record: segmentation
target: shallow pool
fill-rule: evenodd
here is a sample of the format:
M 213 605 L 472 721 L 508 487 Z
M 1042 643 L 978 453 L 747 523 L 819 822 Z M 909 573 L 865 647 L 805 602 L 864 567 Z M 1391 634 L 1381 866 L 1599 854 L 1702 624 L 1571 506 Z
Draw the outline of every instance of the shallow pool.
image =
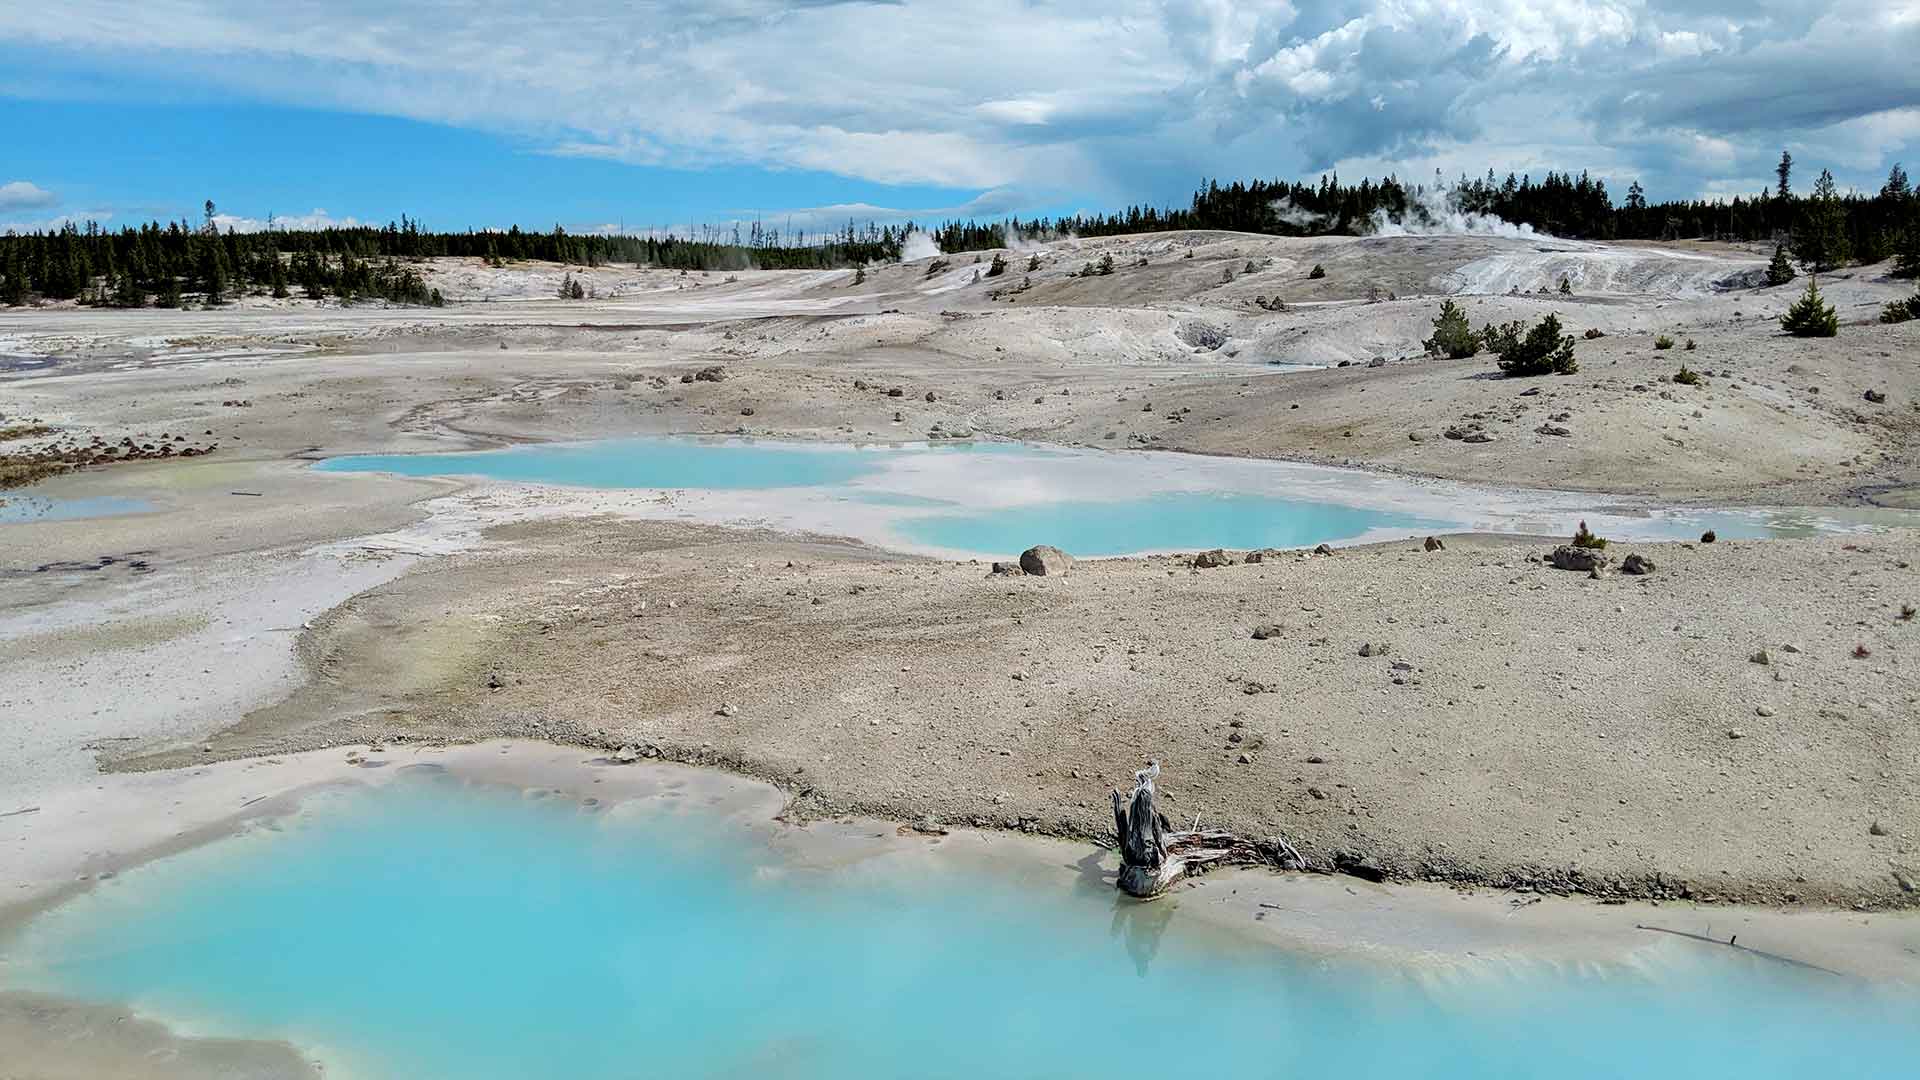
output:
M 0 524 L 30 522 L 71 520 L 150 512 L 154 507 L 144 499 L 112 496 L 65 498 L 37 495 L 21 491 L 0 492 Z
M 1920 521 L 1920 514 L 1897 511 L 1722 510 L 1672 509 L 1618 497 L 1498 489 L 1303 464 L 1158 452 L 1077 450 L 1004 442 L 848 445 L 689 437 L 616 439 L 531 445 L 472 453 L 344 456 L 320 462 L 321 471 L 375 471 L 417 476 L 458 476 L 596 490 L 682 493 L 669 509 L 634 503 L 635 511 L 718 521 L 751 521 L 857 538 L 885 546 L 953 556 L 1000 556 L 1043 542 L 1090 556 L 1211 548 L 1299 547 L 1461 531 L 1570 535 L 1583 518 L 1600 534 L 1623 539 L 1693 539 L 1709 528 L 1726 538 L 1802 535 Z
M 39 917 L 0 949 L 4 985 L 130 1005 L 195 1034 L 287 1039 L 344 1075 L 378 1077 L 1116 1077 L 1146 1070 L 1173 1076 L 1506 1078 L 1907 1077 L 1920 1050 L 1920 1000 L 1904 992 L 1663 938 L 1632 964 L 1399 966 L 1303 956 L 1182 917 L 1175 903 L 1131 905 L 1091 873 L 1076 886 L 1037 889 L 991 875 L 877 871 L 857 865 L 806 871 L 769 847 L 765 828 L 688 806 L 631 813 L 424 774 L 313 798 L 295 817 L 124 873 Z

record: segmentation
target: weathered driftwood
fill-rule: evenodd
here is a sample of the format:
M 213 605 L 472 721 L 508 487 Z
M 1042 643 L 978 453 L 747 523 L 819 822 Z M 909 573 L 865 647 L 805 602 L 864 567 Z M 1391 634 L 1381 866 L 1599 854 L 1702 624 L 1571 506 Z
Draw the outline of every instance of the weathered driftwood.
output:
M 1157 762 L 1136 774 L 1136 785 L 1130 797 L 1114 789 L 1112 799 L 1122 863 L 1116 886 L 1131 896 L 1148 900 L 1159 896 L 1178 881 L 1222 865 L 1273 865 L 1286 869 L 1305 869 L 1305 862 L 1289 842 L 1277 837 L 1263 842 L 1246 839 L 1225 831 L 1197 829 L 1176 830 L 1156 808 L 1153 781 L 1159 770 Z

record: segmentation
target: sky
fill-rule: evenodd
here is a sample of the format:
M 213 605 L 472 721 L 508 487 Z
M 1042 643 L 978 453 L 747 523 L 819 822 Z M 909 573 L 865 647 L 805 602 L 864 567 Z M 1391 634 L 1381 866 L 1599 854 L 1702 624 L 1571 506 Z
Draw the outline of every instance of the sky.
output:
M 814 231 L 846 223 L 1068 213 L 1138 204 L 1183 205 L 1202 178 L 1430 177 L 1585 170 L 1607 180 L 1618 201 L 1634 179 L 1655 199 L 1747 194 L 1769 186 L 1782 148 L 1794 153 L 1798 188 L 1829 167 L 1843 186 L 1876 191 L 1894 161 L 1920 170 L 1920 0 L 1107 0 L 1095 4 L 1027 0 L 516 0 L 512 4 L 432 0 L 64 0 L 57 4 L 0 3 L 0 229 L 197 218 L 209 197 L 229 227 L 393 220 L 406 213 L 434 228 L 523 226 L 628 232 L 745 220 Z

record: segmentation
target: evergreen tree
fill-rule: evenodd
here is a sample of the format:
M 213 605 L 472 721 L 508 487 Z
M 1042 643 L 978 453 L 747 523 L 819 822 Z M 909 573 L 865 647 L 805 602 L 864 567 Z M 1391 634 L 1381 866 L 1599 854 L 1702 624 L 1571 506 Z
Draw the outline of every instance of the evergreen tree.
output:
M 155 307 L 169 309 L 180 308 L 182 300 L 181 291 L 178 279 L 169 268 L 162 273 L 155 301 Z
M 217 244 L 208 244 L 205 249 L 202 259 L 202 276 L 207 305 L 212 306 L 224 305 L 227 286 L 227 273 L 222 252 Z
M 1810 276 L 1805 293 L 1781 319 L 1782 328 L 1788 333 L 1797 337 L 1833 337 L 1837 335 L 1837 315 L 1834 308 L 1823 301 L 1817 289 L 1817 281 Z
M 269 271 L 269 281 L 271 294 L 274 299 L 287 299 L 290 295 L 287 273 L 277 251 L 270 251 L 271 264 Z
M 20 306 L 26 304 L 28 297 L 28 286 L 24 261 L 17 246 L 9 245 L 4 262 L 0 264 L 0 275 L 4 275 L 4 280 L 0 282 L 0 302 L 8 306 Z
M 1579 367 L 1574 356 L 1574 339 L 1569 335 L 1563 335 L 1557 315 L 1549 314 L 1522 339 L 1517 335 L 1517 325 L 1499 335 L 1501 342 L 1497 363 L 1504 375 L 1512 377 L 1576 373 Z
M 1790 152 L 1783 150 L 1780 160 L 1776 168 L 1776 173 L 1778 178 L 1776 195 L 1779 199 L 1787 200 L 1792 198 L 1790 178 L 1793 161 Z
M 123 270 L 118 276 L 112 301 L 114 306 L 124 308 L 134 308 L 143 307 L 146 302 L 145 290 L 141 287 L 134 273 L 130 270 Z
M 1831 172 L 1823 169 L 1811 197 L 1803 208 L 1793 233 L 1793 251 L 1800 262 L 1813 272 L 1825 272 L 1845 265 L 1852 255 L 1846 217 Z
M 1434 335 L 1425 342 L 1425 348 L 1431 353 L 1441 354 L 1453 359 L 1460 359 L 1474 356 L 1481 348 L 1481 338 L 1471 328 L 1464 310 L 1451 299 L 1444 301 L 1439 314 L 1433 321 Z
M 1891 168 L 1888 179 L 1881 190 L 1880 195 L 1883 199 L 1900 200 L 1909 197 L 1912 193 L 1908 176 L 1901 163 L 1896 162 Z
M 1789 282 L 1797 276 L 1784 245 L 1776 245 L 1775 252 L 1767 270 L 1767 282 L 1769 286 L 1778 286 Z

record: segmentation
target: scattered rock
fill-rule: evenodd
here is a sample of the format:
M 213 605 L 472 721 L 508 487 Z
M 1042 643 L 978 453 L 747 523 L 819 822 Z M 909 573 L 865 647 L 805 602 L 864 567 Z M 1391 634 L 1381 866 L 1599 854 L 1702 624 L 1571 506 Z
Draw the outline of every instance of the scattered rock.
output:
M 1331 556 L 1335 554 L 1334 549 L 1328 544 L 1322 543 L 1313 548 L 1313 554 L 1324 556 Z
M 1437 537 L 1433 536 L 1427 536 L 1423 542 L 1423 547 L 1426 552 L 1432 552 L 1444 550 L 1445 548 L 1444 542 Z
M 1255 626 L 1252 631 L 1251 637 L 1256 640 L 1267 640 L 1279 638 L 1284 632 L 1284 628 L 1277 622 Z
M 1772 662 L 1768 651 L 1764 649 L 1760 649 L 1751 654 L 1749 658 L 1750 662 L 1759 665 L 1768 665 Z
M 1877 836 L 1886 836 L 1890 833 L 1881 821 L 1875 820 L 1870 825 L 1868 831 L 1870 835 Z
M 1233 556 L 1222 549 L 1214 549 L 1200 554 L 1193 559 L 1192 566 L 1198 569 L 1204 569 L 1215 568 L 1233 565 L 1236 561 Z
M 713 365 L 701 369 L 693 375 L 693 381 L 710 382 L 717 382 L 724 381 L 726 374 L 723 366 Z
M 490 672 L 487 677 L 486 682 L 487 689 L 496 690 L 504 687 L 506 684 L 501 675 L 497 672 Z
M 1567 427 L 1550 424 L 1543 424 L 1534 430 L 1538 434 L 1551 436 L 1566 437 L 1571 436 L 1571 431 Z
M 1017 562 L 994 561 L 992 564 L 989 576 L 1022 576 L 1025 572 Z
M 1868 403 L 1883 404 L 1887 399 L 1887 395 L 1883 392 L 1871 389 L 1864 392 L 1864 398 Z
M 1705 544 L 1715 543 L 1717 539 L 1717 533 L 1713 530 L 1707 530 L 1700 538 L 1700 543 Z
M 1610 561 L 1608 556 L 1600 550 L 1568 544 L 1557 547 L 1550 555 L 1550 562 L 1555 568 L 1569 571 L 1590 572 L 1607 566 Z
M 1653 573 L 1656 568 L 1654 562 L 1636 553 L 1628 555 L 1623 561 L 1620 568 L 1621 572 L 1625 574 L 1639 576 Z
M 1385 656 L 1390 652 L 1390 645 L 1383 643 L 1369 643 L 1361 644 L 1358 651 L 1359 656 L 1364 657 Z
M 1755 712 L 1758 717 L 1765 718 L 1769 718 L 1776 715 L 1775 710 L 1770 707 L 1765 705 L 1757 706 Z
M 1462 438 L 1461 442 L 1472 444 L 1483 444 L 1497 441 L 1497 437 L 1490 432 L 1482 431 L 1474 431 L 1465 434 Z
M 936 401 L 936 394 L 932 391 L 928 391 L 924 396 L 924 401 L 928 403 L 932 403 Z
M 1727 737 L 1732 740 L 1737 740 L 1745 738 L 1747 734 L 1741 729 L 1736 727 L 1727 730 Z
M 738 711 L 735 706 L 729 703 L 722 703 L 716 711 L 716 714 L 723 717 L 732 717 L 736 715 Z
M 1019 558 L 1019 565 L 1026 574 L 1041 576 L 1056 576 L 1066 573 L 1074 564 L 1073 557 L 1051 545 L 1038 545 L 1025 550 Z
M 640 759 L 641 753 L 638 747 L 630 744 L 621 747 L 611 755 L 613 761 L 622 764 L 632 764 Z
M 1383 882 L 1387 876 L 1385 870 L 1372 860 L 1363 854 L 1350 852 L 1341 852 L 1335 855 L 1334 863 L 1336 871 L 1374 883 Z
M 756 411 L 753 407 L 748 407 L 743 407 L 740 411 L 740 415 L 745 416 L 754 416 Z

